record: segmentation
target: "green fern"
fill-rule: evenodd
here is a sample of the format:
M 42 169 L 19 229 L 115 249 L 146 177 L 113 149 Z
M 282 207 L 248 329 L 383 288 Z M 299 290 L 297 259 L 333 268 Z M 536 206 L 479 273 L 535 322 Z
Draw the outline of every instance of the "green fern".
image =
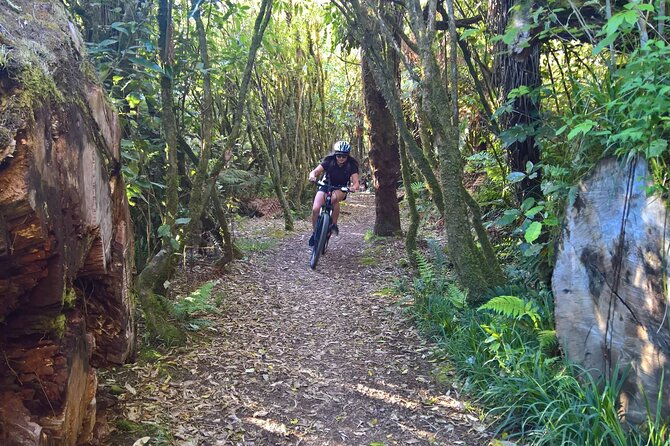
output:
M 426 189 L 426 183 L 424 182 L 414 182 L 412 183 L 411 184 L 411 189 L 414 194 L 417 194 L 421 192 Z
M 441 274 L 445 274 L 447 269 L 447 264 L 448 262 L 444 252 L 444 249 L 440 242 L 434 239 L 428 239 L 427 243 L 431 253 L 434 259 L 434 268 Z
M 248 195 L 255 191 L 261 184 L 263 180 L 263 177 L 251 172 L 239 169 L 227 168 L 221 172 L 218 178 L 220 184 L 227 193 L 237 196 L 241 196 Z
M 424 283 L 429 284 L 433 281 L 434 277 L 434 270 L 433 266 L 427 258 L 423 254 L 418 251 L 415 251 L 415 254 L 419 273 L 419 277 Z
M 536 305 L 532 302 L 528 302 L 518 297 L 505 295 L 506 296 L 496 296 L 486 303 L 480 306 L 477 310 L 491 310 L 500 315 L 519 320 L 524 316 L 528 316 L 536 325 L 540 318 Z
M 193 319 L 196 315 L 212 313 L 217 310 L 216 306 L 210 301 L 212 290 L 217 283 L 216 281 L 211 281 L 204 284 L 198 289 L 193 292 L 188 296 L 180 298 L 174 304 L 174 312 L 177 317 L 183 320 Z
M 541 348 L 545 350 L 550 350 L 554 348 L 558 343 L 557 335 L 555 330 L 542 330 L 538 332 L 538 338 Z

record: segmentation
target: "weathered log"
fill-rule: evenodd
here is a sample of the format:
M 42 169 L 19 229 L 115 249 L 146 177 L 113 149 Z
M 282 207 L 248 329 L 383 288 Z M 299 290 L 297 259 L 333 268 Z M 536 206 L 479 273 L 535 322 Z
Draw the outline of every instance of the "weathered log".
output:
M 598 376 L 611 376 L 618 366 L 622 369 L 630 367 L 620 400 L 630 422 L 638 422 L 646 418 L 645 395 L 653 411 L 662 389 L 664 415 L 670 414 L 670 380 L 666 373 L 670 371 L 670 331 L 667 324 L 668 284 L 667 256 L 670 248 L 670 230 L 667 225 L 669 205 L 657 196 L 647 196 L 645 192 L 649 182 L 647 164 L 642 158 L 624 166 L 612 158 L 601 162 L 580 185 L 577 199 L 566 211 L 567 216 L 552 282 L 555 301 L 557 334 L 567 356 Z
M 88 441 L 95 422 L 96 367 L 123 363 L 132 355 L 135 335 L 131 289 L 133 249 L 125 191 L 118 167 L 120 160 L 118 120 L 83 53 L 83 43 L 60 2 L 13 0 L 10 5 L 0 1 L 0 46 L 7 58 L 0 68 L 0 323 L 0 445 L 74 445 Z

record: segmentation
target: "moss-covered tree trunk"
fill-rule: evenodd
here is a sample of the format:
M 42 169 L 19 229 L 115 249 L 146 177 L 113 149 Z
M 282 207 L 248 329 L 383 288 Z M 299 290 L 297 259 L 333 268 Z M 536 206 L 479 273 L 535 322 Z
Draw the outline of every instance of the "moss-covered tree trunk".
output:
M 198 0 L 192 0 L 192 16 L 195 22 L 197 34 L 200 59 L 202 66 L 202 100 L 200 110 L 201 129 L 200 136 L 200 148 L 199 161 L 196 170 L 195 178 L 193 183 L 197 185 L 204 185 L 207 176 L 211 154 L 213 119 L 213 105 L 209 53 L 207 45 L 207 37 L 204 25 L 201 16 L 201 10 L 204 2 Z M 200 234 L 202 229 L 201 218 L 191 222 L 190 230 L 193 232 L 190 239 L 190 243 L 199 245 L 201 240 Z
M 172 5 L 170 0 L 160 0 L 158 18 L 160 31 L 159 42 L 163 73 L 160 79 L 162 108 L 161 115 L 161 121 L 165 138 L 168 164 L 166 174 L 167 189 L 166 196 L 166 211 L 162 224 L 169 229 L 162 237 L 162 249 L 150 259 L 146 266 L 138 276 L 137 285 L 138 298 L 145 317 L 147 328 L 153 337 L 169 343 L 181 343 L 184 339 L 184 334 L 171 323 L 171 307 L 155 292 L 163 290 L 163 284 L 172 273 L 174 248 L 173 244 L 174 228 L 178 204 L 178 187 L 179 181 L 177 159 L 177 136 L 176 121 L 173 109 L 172 76 Z
M 408 207 L 410 219 L 410 223 L 405 235 L 405 246 L 408 258 L 413 265 L 416 263 L 415 253 L 417 249 L 416 239 L 419 226 L 419 214 L 416 205 L 416 200 L 411 185 L 411 174 L 410 161 L 405 148 L 404 141 L 400 138 L 399 145 L 401 159 L 403 184 L 405 185 L 405 196 Z
M 120 133 L 116 116 L 87 59 L 84 43 L 66 14 L 62 2 L 16 0 L 0 3 L 0 44 L 9 51 L 0 71 L 0 244 L 0 396 L 0 444 L 45 444 L 76 445 L 90 440 L 96 412 L 96 367 L 123 363 L 133 355 L 135 330 L 132 288 L 133 252 L 132 236 L 124 185 L 120 173 Z

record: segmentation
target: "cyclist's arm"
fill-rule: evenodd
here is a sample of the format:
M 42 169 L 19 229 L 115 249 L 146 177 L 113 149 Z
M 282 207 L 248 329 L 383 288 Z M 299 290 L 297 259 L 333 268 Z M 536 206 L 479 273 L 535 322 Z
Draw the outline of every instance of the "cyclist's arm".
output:
M 359 183 L 359 174 L 357 173 L 353 173 L 350 178 L 351 186 L 348 188 L 352 191 L 358 191 L 360 186 Z
M 309 173 L 309 181 L 313 182 L 317 181 L 318 176 L 319 176 L 324 172 L 324 168 L 322 165 L 318 165 L 314 170 Z

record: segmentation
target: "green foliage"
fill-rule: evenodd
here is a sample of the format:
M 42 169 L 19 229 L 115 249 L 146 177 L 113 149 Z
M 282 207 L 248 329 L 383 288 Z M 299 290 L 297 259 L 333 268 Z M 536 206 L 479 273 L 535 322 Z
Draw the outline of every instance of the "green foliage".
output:
M 237 246 L 243 251 L 248 253 L 251 252 L 259 252 L 264 251 L 270 249 L 276 245 L 277 241 L 276 239 L 268 238 L 259 239 L 255 238 L 241 238 L 236 241 Z
M 250 198 L 257 195 L 264 179 L 264 176 L 240 169 L 231 168 L 223 170 L 219 176 L 219 182 L 223 193 L 227 196 L 239 199 Z
M 218 309 L 212 300 L 212 291 L 218 282 L 211 281 L 205 283 L 198 289 L 186 296 L 177 298 L 174 304 L 174 315 L 181 320 L 189 330 L 196 331 L 211 325 L 211 322 L 201 317 L 218 312 Z
M 534 325 L 537 325 L 540 317 L 538 313 L 537 307 L 534 302 L 527 301 L 515 296 L 507 296 L 503 295 L 494 297 L 486 303 L 480 306 L 478 310 L 491 310 L 500 315 L 519 320 L 523 317 L 527 316 L 532 321 Z
M 468 307 L 465 295 L 454 286 L 444 286 L 437 263 L 424 254 L 417 254 L 418 274 L 411 290 L 398 288 L 397 294 L 409 292 L 414 295 L 413 313 L 422 329 L 437 339 L 464 384 L 464 389 L 488 409 L 489 418 L 496 420 L 499 435 L 526 445 L 613 445 L 630 446 L 642 444 L 660 446 L 668 443 L 668 429 L 657 408 L 649 409 L 648 423 L 639 427 L 626 428 L 619 415 L 618 399 L 626 373 L 617 367 L 610 377 L 595 378 L 588 372 L 563 361 L 558 355 L 556 334 L 553 328 L 553 302 L 549 290 L 534 291 L 526 287 L 508 286 L 492 290 L 492 298 L 476 310 Z
M 416 259 L 418 271 L 418 275 L 420 280 L 426 283 L 432 283 L 434 278 L 434 272 L 432 264 L 426 256 L 421 253 L 417 251 L 415 254 L 416 255 Z

